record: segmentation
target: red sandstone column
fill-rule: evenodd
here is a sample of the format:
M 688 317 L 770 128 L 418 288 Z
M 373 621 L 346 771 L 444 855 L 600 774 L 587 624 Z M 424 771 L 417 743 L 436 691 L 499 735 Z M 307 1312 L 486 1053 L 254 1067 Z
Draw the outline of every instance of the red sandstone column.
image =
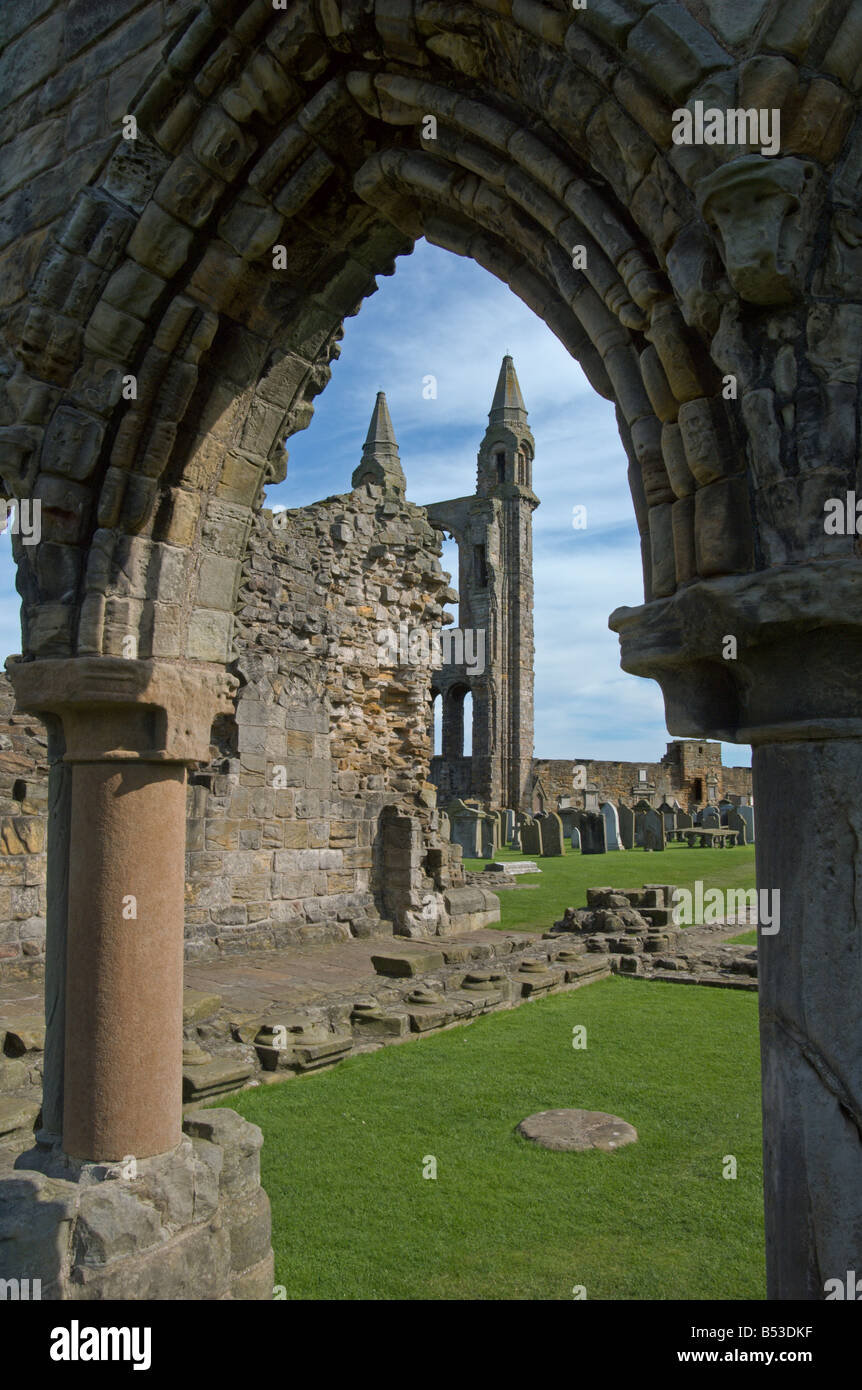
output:
M 70 1156 L 97 1161 L 147 1157 L 173 1149 L 181 1138 L 182 999 L 186 766 L 208 757 L 210 727 L 216 714 L 230 707 L 231 679 L 220 669 L 87 656 L 69 660 L 9 663 L 18 708 L 62 718 L 66 745 L 65 761 L 72 765 L 66 978 L 63 1148 Z
M 167 1151 L 180 1142 L 181 1127 L 182 988 L 186 769 L 180 764 L 105 762 L 76 764 L 73 770 L 70 853 L 63 1148 L 71 1156 L 94 1159 L 143 1157 Z

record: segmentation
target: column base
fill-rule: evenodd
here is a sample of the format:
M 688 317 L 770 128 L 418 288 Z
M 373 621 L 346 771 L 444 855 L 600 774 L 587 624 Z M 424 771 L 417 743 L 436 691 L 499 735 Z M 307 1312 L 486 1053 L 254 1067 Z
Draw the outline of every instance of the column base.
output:
M 21 1298 L 63 1301 L 90 1300 L 272 1300 L 273 1292 L 270 1203 L 259 1182 L 260 1130 L 229 1109 L 199 1110 L 186 1114 L 181 1143 L 171 1152 L 150 1158 L 103 1164 L 69 1158 L 58 1146 L 39 1145 L 18 1157 L 15 1173 L 0 1181 L 0 1279 L 17 1280 Z

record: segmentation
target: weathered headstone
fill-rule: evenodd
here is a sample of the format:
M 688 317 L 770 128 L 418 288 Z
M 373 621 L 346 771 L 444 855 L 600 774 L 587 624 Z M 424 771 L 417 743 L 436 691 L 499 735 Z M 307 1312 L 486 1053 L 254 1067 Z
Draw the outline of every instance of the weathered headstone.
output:
M 531 817 L 525 816 L 521 819 L 520 826 L 521 852 L 530 855 L 542 855 L 540 826 L 537 821 Z
M 724 827 L 729 827 L 728 816 L 731 810 L 735 810 L 734 803 L 724 800 L 719 803 L 720 824 Z
M 693 825 L 693 820 L 691 815 L 683 810 L 677 811 L 676 826 L 677 830 L 690 829 Z
M 499 847 L 499 823 L 495 814 L 491 813 L 480 813 L 479 819 L 480 829 L 481 857 L 488 859 L 493 859 Z
M 566 845 L 562 821 L 559 815 L 553 812 L 549 812 L 542 817 L 541 824 L 542 854 L 547 857 L 557 857 L 566 853 Z
M 577 825 L 573 825 L 571 831 L 570 838 L 571 848 L 576 851 L 581 852 L 581 836 L 580 831 Z
M 755 818 L 754 807 L 750 805 L 741 805 L 736 808 L 738 815 L 742 818 L 746 825 L 747 829 L 747 839 L 746 843 L 754 843 L 755 837 Z
M 606 847 L 608 851 L 618 851 L 623 848 L 620 837 L 619 819 L 616 807 L 611 802 L 604 802 L 600 807 L 600 813 L 605 820 L 606 832 Z
M 480 813 L 476 807 L 466 805 L 463 801 L 456 799 L 446 807 L 450 820 L 452 842 L 461 846 L 463 857 L 473 859 L 482 857 L 482 843 L 480 823 Z
M 511 844 L 515 831 L 516 821 L 515 812 L 511 809 L 504 810 L 504 833 L 503 844 L 507 845 Z
M 634 811 L 621 801 L 617 806 L 620 837 L 620 842 L 623 849 L 630 850 L 634 848 L 635 840 Z
M 721 827 L 721 818 L 718 808 L 714 805 L 708 805 L 703 810 L 701 817 L 700 824 L 705 828 L 717 829 Z
M 746 819 L 741 815 L 736 807 L 731 807 L 728 813 L 726 825 L 728 829 L 735 830 L 739 833 L 738 844 L 745 844 L 749 843 L 748 825 Z
M 582 812 L 580 823 L 582 853 L 586 854 L 607 853 L 606 834 L 606 823 L 604 817 L 598 812 Z
M 670 833 L 676 829 L 676 814 L 675 809 L 665 799 L 658 808 L 658 812 L 662 816 L 666 835 Z
M 657 811 L 651 808 L 643 814 L 643 826 L 644 846 L 645 850 L 664 850 L 666 845 L 665 825 L 662 815 Z
M 645 843 L 644 820 L 645 816 L 654 810 L 648 801 L 641 800 L 634 806 L 634 843 L 638 846 L 643 847 Z

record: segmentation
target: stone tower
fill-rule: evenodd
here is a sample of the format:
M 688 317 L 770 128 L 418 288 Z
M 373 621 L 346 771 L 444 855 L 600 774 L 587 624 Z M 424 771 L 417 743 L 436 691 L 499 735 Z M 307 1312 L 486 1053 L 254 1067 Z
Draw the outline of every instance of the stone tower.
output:
M 534 637 L 533 626 L 532 512 L 539 502 L 531 487 L 534 443 L 512 357 L 504 356 L 489 414 L 489 424 L 479 449 L 476 494 L 427 506 L 430 522 L 455 536 L 459 550 L 460 631 L 464 636 L 463 654 L 456 640 L 454 656 L 435 675 L 433 687 L 443 703 L 443 743 L 441 756 L 433 760 L 431 774 L 444 800 L 451 795 L 476 797 L 489 806 L 528 810 L 534 723 L 533 686 Z M 472 758 L 463 757 L 463 701 L 468 690 L 473 696 Z

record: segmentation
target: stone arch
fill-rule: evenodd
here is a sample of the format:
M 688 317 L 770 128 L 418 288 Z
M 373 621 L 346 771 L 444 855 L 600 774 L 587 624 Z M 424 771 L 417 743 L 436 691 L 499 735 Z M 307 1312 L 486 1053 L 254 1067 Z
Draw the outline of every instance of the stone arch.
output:
M 733 423 L 716 397 L 717 373 L 697 334 L 683 322 L 663 258 L 693 198 L 668 156 L 670 125 L 665 96 L 662 138 L 613 96 L 610 59 L 580 20 L 546 6 L 522 6 L 503 18 L 488 8 L 452 19 L 420 4 L 408 35 L 379 8 L 350 31 L 323 7 L 292 5 L 288 14 L 234 2 L 204 7 L 170 43 L 164 59 L 132 106 L 138 139 L 119 141 L 101 177 L 81 192 L 47 248 L 21 321 L 19 363 L 9 387 L 19 399 L 47 386 L 48 427 L 27 432 L 6 484 L 35 489 L 58 563 L 21 566 L 26 649 L 36 655 L 116 654 L 132 630 L 141 656 L 222 661 L 230 651 L 230 616 L 248 517 L 266 482 L 281 475 L 283 439 L 309 420 L 312 399 L 326 382 L 343 320 L 420 234 L 486 265 L 548 321 L 600 391 L 617 404 L 644 547 L 647 598 L 665 593 L 694 575 L 692 503 L 680 508 L 675 558 L 669 507 L 696 491 L 679 439 L 679 408 L 693 405 L 703 482 L 734 474 L 738 482 L 720 488 L 726 514 L 731 494 L 744 533 L 747 498 L 732 461 Z M 751 544 L 744 539 L 699 567 L 714 574 L 750 567 Z M 721 274 L 709 233 L 703 232 L 702 275 L 715 283 Z M 585 247 L 586 270 L 572 269 L 572 247 Z M 421 138 L 427 115 L 436 121 L 435 139 Z M 712 41 L 711 62 L 732 62 Z M 273 269 L 273 247 L 282 245 L 284 260 Z
M 61 719 L 67 760 L 193 761 L 230 687 L 218 676 L 231 656 L 232 607 L 253 509 L 283 467 L 283 440 L 305 424 L 337 351 L 341 325 L 420 234 L 489 268 L 541 315 L 617 410 L 644 559 L 645 606 L 613 614 L 626 668 L 662 683 L 671 730 L 756 743 L 761 870 L 796 906 L 798 935 L 821 936 L 823 918 L 860 923 L 851 877 L 821 882 L 829 911 L 781 851 L 792 829 L 763 803 L 789 804 L 799 789 L 853 806 L 859 750 L 859 551 L 854 525 L 827 535 L 822 504 L 856 484 L 862 284 L 858 217 L 862 140 L 857 104 L 862 38 L 853 0 L 824 5 L 763 0 L 731 18 L 715 5 L 595 0 L 581 12 L 558 0 L 483 0 L 469 7 L 394 0 L 298 0 L 279 10 L 268 0 L 206 0 L 166 30 L 155 0 L 139 8 L 156 36 L 136 69 L 135 140 L 107 135 L 72 167 L 62 219 L 43 184 L 30 192 L 32 237 L 11 248 L 36 274 L 5 294 L 0 473 L 8 494 L 41 501 L 42 542 L 17 549 L 25 658 L 12 670 L 20 704 Z M 839 1231 L 861 1220 L 858 1207 L 834 1223 L 825 1193 L 862 1189 L 855 1155 L 862 1108 L 854 990 L 834 1009 L 823 947 L 805 961 L 782 941 L 762 977 L 767 1106 L 786 1117 L 772 1140 L 768 1206 L 772 1292 L 816 1296 L 824 1271 L 849 1267 Z M 782 112 L 781 154 L 769 159 L 755 147 L 674 145 L 673 111 L 694 102 Z M 859 837 L 849 809 L 834 831 L 837 860 L 852 866 Z M 50 22 L 76 53 L 77 8 L 58 2 Z M 799 1150 L 818 1096 L 830 1112 L 816 1146 Z M 723 634 L 736 635 L 740 659 L 722 659 Z M 782 1220 L 799 1235 L 778 1239 Z

